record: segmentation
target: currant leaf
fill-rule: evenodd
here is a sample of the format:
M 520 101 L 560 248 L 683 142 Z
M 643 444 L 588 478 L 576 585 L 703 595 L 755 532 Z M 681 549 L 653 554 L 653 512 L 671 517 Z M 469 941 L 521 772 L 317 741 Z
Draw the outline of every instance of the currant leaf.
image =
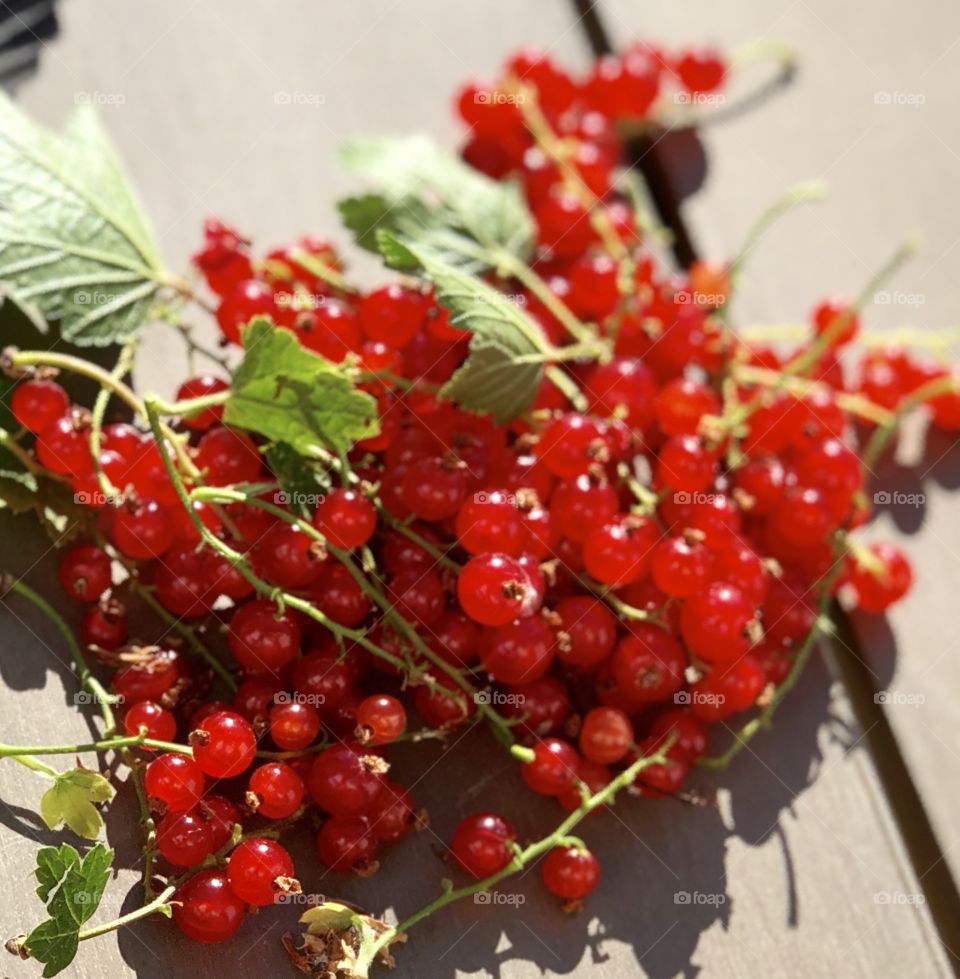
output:
M 356 389 L 346 371 L 321 357 L 302 348 L 291 333 L 277 328 L 266 318 L 255 318 L 243 332 L 246 355 L 234 374 L 230 396 L 225 406 L 224 420 L 228 424 L 259 433 L 275 441 L 288 444 L 301 454 L 316 457 L 320 449 L 344 454 L 357 440 L 369 437 L 379 429 L 375 398 Z
M 50 133 L 33 124 L 4 96 L 0 100 L 0 277 L 16 299 L 37 309 L 49 320 L 59 320 L 63 338 L 79 345 L 105 346 L 129 338 L 142 324 L 165 277 L 152 237 L 92 108 L 81 106 L 63 137 Z
M 63 843 L 59 848 L 45 847 L 38 851 L 35 873 L 38 883 L 37 893 L 46 905 L 49 918 L 33 929 L 20 945 L 30 956 L 44 965 L 43 977 L 50 977 L 62 971 L 74 960 L 78 946 L 80 929 L 96 911 L 107 883 L 114 853 L 99 843 L 81 858 L 73 847 Z
M 339 205 L 345 221 L 363 247 L 372 248 L 377 231 L 388 231 L 427 244 L 453 264 L 481 271 L 497 265 L 497 255 L 506 252 L 521 258 L 531 254 L 535 225 L 518 187 L 514 183 L 493 181 L 452 154 L 444 152 L 425 136 L 358 140 L 344 146 L 341 156 L 347 168 L 372 180 L 382 188 L 380 193 L 350 198 Z
M 318 468 L 289 445 L 281 442 L 268 447 L 264 454 L 271 472 L 275 475 L 280 487 L 277 502 L 290 508 L 301 516 L 308 519 L 312 517 L 320 498 L 331 489 L 331 483 L 328 472 L 321 472 Z
M 438 302 L 451 312 L 450 325 L 471 332 L 470 355 L 441 390 L 441 396 L 454 400 L 466 409 L 492 415 L 497 422 L 506 423 L 529 409 L 535 399 L 545 364 L 551 357 L 553 349 L 537 326 L 515 303 L 483 281 L 448 262 L 428 247 L 380 233 L 385 255 L 409 255 L 415 258 L 435 288 Z
M 109 801 L 113 794 L 113 790 L 108 780 L 98 773 L 80 767 L 58 774 L 52 786 L 44 794 L 40 802 L 40 813 L 49 830 L 63 823 L 84 839 L 96 839 L 103 825 L 102 817 L 94 804 Z

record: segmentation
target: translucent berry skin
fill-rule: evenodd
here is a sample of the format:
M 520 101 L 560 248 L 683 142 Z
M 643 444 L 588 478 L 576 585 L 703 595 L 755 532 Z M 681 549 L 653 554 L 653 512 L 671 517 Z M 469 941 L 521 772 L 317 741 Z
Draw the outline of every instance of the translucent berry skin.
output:
M 241 667 L 252 673 L 266 673 L 277 672 L 294 660 L 299 652 L 301 640 L 301 631 L 296 621 L 288 612 L 277 618 L 275 604 L 267 600 L 256 600 L 243 605 L 236 611 L 231 619 L 227 637 L 229 649 Z
M 125 733 L 129 736 L 138 736 L 143 729 L 147 738 L 163 741 L 173 741 L 176 735 L 177 725 L 176 719 L 172 713 L 153 701 L 142 701 L 132 705 L 125 715 L 123 720 Z
M 383 788 L 374 805 L 368 812 L 366 817 L 369 823 L 371 835 L 380 842 L 397 842 L 409 833 L 416 821 L 413 798 L 409 790 L 398 782 L 385 781 Z
M 59 566 L 59 580 L 66 594 L 75 599 L 85 602 L 96 602 L 111 585 L 111 561 L 107 554 L 99 548 L 90 546 L 74 548 L 65 554 Z
M 691 541 L 681 537 L 671 537 L 663 540 L 653 551 L 651 559 L 651 572 L 654 583 L 666 594 L 675 598 L 686 598 L 700 590 L 708 582 L 713 560 L 711 553 L 703 544 Z
M 605 765 L 614 764 L 626 756 L 634 740 L 633 728 L 627 715 L 622 711 L 613 707 L 598 707 L 591 710 L 584 716 L 579 736 L 579 748 L 584 757 L 593 762 Z
M 578 543 L 583 543 L 592 530 L 612 520 L 617 514 L 619 503 L 616 491 L 609 483 L 592 481 L 589 476 L 581 475 L 574 479 L 560 483 L 556 488 L 550 502 L 551 514 L 556 524 L 556 529 L 562 536 Z
M 244 433 L 225 427 L 215 427 L 206 432 L 199 441 L 196 450 L 196 461 L 199 468 L 205 472 L 207 481 L 212 485 L 221 486 L 245 482 L 255 482 L 261 473 L 261 458 L 252 440 Z
M 240 810 L 229 800 L 222 796 L 214 794 L 208 794 L 202 800 L 197 808 L 207 822 L 213 836 L 213 851 L 219 850 L 231 839 L 235 825 L 242 825 L 243 821 Z
M 257 799 L 256 813 L 270 819 L 283 819 L 293 814 L 301 805 L 305 792 L 304 782 L 292 767 L 283 762 L 269 762 L 254 770 L 251 775 L 248 785 L 248 792 L 253 794 Z
M 687 91 L 694 94 L 701 94 L 713 92 L 721 86 L 726 74 L 726 62 L 720 53 L 711 48 L 688 49 L 674 64 L 674 70 L 680 82 Z
M 104 606 L 99 604 L 89 607 L 80 623 L 79 632 L 82 643 L 86 646 L 97 646 L 106 650 L 116 650 L 125 643 L 128 637 L 128 623 L 121 606 L 119 609 L 113 601 Z
M 408 467 L 401 486 L 401 498 L 412 513 L 424 520 L 435 522 L 446 520 L 455 516 L 467 494 L 467 471 L 462 465 L 439 457 L 427 457 L 412 462 Z
M 483 879 L 503 869 L 510 861 L 513 855 L 509 846 L 516 838 L 516 832 L 505 818 L 495 813 L 479 812 L 466 817 L 458 824 L 451 841 L 451 851 L 462 869 L 477 879 Z
M 145 771 L 145 789 L 149 797 L 164 803 L 170 812 L 183 812 L 192 808 L 196 805 L 203 793 L 204 785 L 204 775 L 202 770 L 194 760 L 182 754 L 169 753 L 162 755 L 150 762 Z
M 248 769 L 253 762 L 256 749 L 256 738 L 249 722 L 239 715 L 229 711 L 221 711 L 203 720 L 191 738 L 195 760 L 204 773 L 214 778 L 229 778 L 240 774 Z M 198 732 L 201 736 L 195 737 Z
M 156 500 L 149 499 L 127 504 L 114 512 L 112 524 L 112 537 L 117 548 L 126 556 L 138 560 L 146 560 L 164 555 L 174 541 L 167 514 Z
M 445 610 L 446 598 L 442 582 L 438 574 L 432 570 L 411 570 L 400 572 L 391 578 L 387 591 L 392 604 L 405 619 L 429 627 L 439 620 Z
M 422 328 L 427 311 L 427 305 L 422 294 L 396 284 L 392 284 L 368 294 L 361 300 L 358 311 L 361 329 L 368 339 L 381 342 L 396 350 L 406 346 Z
M 225 338 L 232 343 L 240 343 L 240 328 L 245 325 L 254 317 L 258 315 L 276 316 L 277 308 L 272 289 L 257 280 L 248 280 L 239 283 L 231 291 L 225 295 L 217 309 L 216 316 L 218 324 Z
M 706 490 L 714 479 L 716 454 L 706 449 L 699 437 L 687 435 L 674 437 L 667 441 L 661 449 L 656 466 L 656 476 L 658 483 L 681 493 L 697 493 Z
M 671 437 L 697 434 L 701 418 L 706 414 L 719 414 L 721 406 L 718 398 L 712 390 L 701 384 L 686 378 L 676 378 L 663 386 L 657 393 L 654 403 L 654 410 L 657 422 L 662 431 Z
M 318 552 L 318 542 L 297 527 L 279 521 L 265 533 L 255 548 L 256 564 L 263 577 L 284 589 L 299 590 L 306 588 L 319 578 L 324 569 L 324 556 Z
M 515 557 L 522 552 L 525 538 L 523 521 L 515 503 L 509 493 L 503 490 L 489 490 L 474 495 L 463 502 L 458 511 L 455 522 L 455 531 L 462 547 L 472 555 L 488 552 L 500 552 Z
M 227 941 L 236 933 L 243 921 L 246 905 L 232 890 L 226 874 L 218 869 L 203 870 L 178 888 L 173 897 L 173 920 L 182 932 L 195 941 L 206 944 L 215 944 Z
M 461 608 L 473 620 L 483 625 L 492 626 L 505 625 L 521 614 L 531 599 L 529 580 L 516 559 L 504 554 L 493 553 L 474 556 L 461 570 L 457 585 L 457 593 Z
M 596 422 L 579 414 L 567 414 L 548 425 L 541 435 L 536 447 L 536 453 L 547 469 L 556 476 L 565 479 L 571 479 L 586 472 L 594 462 L 603 460 L 606 446 L 602 430 Z
M 601 526 L 591 531 L 584 541 L 583 554 L 585 568 L 592 577 L 598 581 L 613 586 L 627 585 L 645 576 L 648 570 L 652 552 L 660 534 L 653 522 L 642 517 L 630 518 Z
M 531 682 L 543 676 L 549 669 L 554 657 L 555 637 L 551 629 L 538 617 L 530 617 L 500 627 L 482 630 L 479 642 L 480 661 L 486 671 L 498 682 L 512 685 Z
M 183 666 L 177 654 L 168 651 L 162 652 L 152 658 L 150 663 L 145 665 L 134 664 L 117 670 L 112 677 L 111 685 L 115 693 L 122 697 L 125 704 L 130 705 L 146 700 L 160 700 L 183 673 Z
M 355 674 L 349 663 L 341 657 L 336 649 L 320 649 L 307 652 L 295 665 L 293 671 L 293 685 L 296 692 L 304 697 L 314 699 L 306 701 L 328 712 L 336 711 L 352 692 L 355 680 Z
M 685 602 L 681 612 L 680 625 L 683 638 L 692 654 L 697 657 L 711 663 L 730 663 L 749 649 L 750 640 L 746 633 L 747 626 L 755 614 L 755 608 L 741 590 L 725 582 L 714 582 Z
M 204 397 L 226 390 L 230 387 L 228 382 L 211 374 L 205 373 L 189 379 L 178 388 L 176 399 L 179 401 Z M 224 411 L 223 406 L 212 406 L 197 412 L 183 416 L 183 425 L 195 431 L 205 431 L 214 425 L 219 423 Z
M 377 846 L 377 840 L 372 834 L 368 820 L 361 816 L 341 816 L 331 818 L 322 826 L 317 839 L 317 852 L 322 863 L 333 871 L 347 873 L 371 862 L 375 857 Z
M 654 373 L 638 358 L 616 358 L 608 364 L 595 367 L 589 376 L 586 385 L 586 392 L 591 401 L 591 411 L 603 417 L 612 416 L 619 411 L 623 411 L 628 424 L 635 428 L 644 428 L 653 418 L 657 385 Z
M 651 736 L 664 738 L 669 735 L 673 735 L 675 739 L 675 747 L 688 759 L 693 761 L 705 754 L 708 743 L 707 727 L 690 712 L 682 709 L 672 709 L 658 715 L 650 726 Z
M 620 696 L 631 710 L 666 699 L 683 687 L 687 658 L 680 644 L 662 629 L 642 624 L 634 624 L 629 633 L 619 641 L 610 660 L 611 675 Z
M 288 703 L 276 703 L 270 711 L 269 720 L 270 736 L 279 749 L 285 751 L 298 751 L 306 748 L 314 742 L 320 731 L 320 717 L 316 708 L 309 704 L 296 701 Z
M 376 512 L 373 505 L 367 498 L 356 491 L 349 489 L 340 488 L 330 492 L 319 505 L 313 519 L 313 524 L 326 538 L 334 546 L 348 550 L 364 546 L 372 537 L 377 525 Z
M 31 380 L 23 380 L 15 387 L 10 399 L 10 408 L 14 417 L 19 425 L 31 432 L 38 433 L 66 414 L 70 406 L 70 400 L 65 390 L 56 382 L 49 380 Z
M 156 843 L 162 857 L 176 867 L 192 867 L 202 862 L 213 851 L 213 834 L 206 821 L 197 813 L 186 812 L 180 813 L 170 812 L 158 823 Z
M 691 713 L 697 719 L 706 723 L 716 723 L 753 706 L 768 681 L 760 664 L 750 655 L 744 655 L 733 663 L 716 667 L 702 679 L 691 687 Z
M 313 800 L 324 810 L 334 816 L 351 816 L 361 814 L 374 805 L 383 787 L 383 779 L 372 767 L 362 753 L 345 745 L 334 745 L 317 756 L 308 774 L 307 785 Z
M 597 887 L 600 877 L 600 866 L 595 856 L 589 851 L 570 846 L 554 848 L 546 857 L 541 868 L 541 873 L 544 884 L 551 893 L 566 901 L 574 901 L 584 898 Z
M 227 871 L 230 887 L 240 900 L 254 906 L 272 905 L 283 892 L 274 883 L 278 877 L 293 878 L 294 866 L 292 858 L 280 844 L 268 839 L 254 839 L 240 842 L 229 856 Z
M 402 703 L 396 698 L 387 694 L 378 694 L 366 698 L 358 705 L 356 715 L 358 732 L 362 732 L 364 743 L 378 745 L 390 743 L 400 737 L 406 728 L 406 713 Z
M 92 471 L 93 465 L 87 428 L 69 413 L 51 422 L 38 432 L 35 450 L 38 461 L 49 471 L 59 475 L 81 476 Z
M 557 656 L 565 665 L 587 670 L 595 669 L 612 651 L 616 642 L 617 628 L 616 620 L 605 604 L 591 596 L 578 595 L 563 599 L 554 609 L 561 620 L 560 630 L 566 635 L 557 643 Z
M 557 796 L 568 790 L 577 779 L 579 757 L 577 751 L 567 742 L 557 738 L 547 738 L 534 745 L 534 760 L 521 765 L 521 774 L 526 785 L 537 794 L 552 796 Z
M 829 330 L 833 335 L 832 346 L 843 346 L 855 339 L 859 332 L 860 326 L 859 316 L 850 310 L 850 304 L 840 299 L 833 298 L 824 300 L 813 310 L 811 317 L 816 334 L 821 337 Z M 845 317 L 843 325 L 837 324 L 841 317 Z
M 546 675 L 534 681 L 512 686 L 507 691 L 509 698 L 502 711 L 505 715 L 520 721 L 516 729 L 535 740 L 558 733 L 572 713 L 572 707 L 565 682 L 551 675 Z
M 913 582 L 913 576 L 910 564 L 899 548 L 891 544 L 879 543 L 869 546 L 869 553 L 877 567 L 873 568 L 870 563 L 855 564 L 850 576 L 849 582 L 856 596 L 857 608 L 868 613 L 881 614 L 907 594 Z

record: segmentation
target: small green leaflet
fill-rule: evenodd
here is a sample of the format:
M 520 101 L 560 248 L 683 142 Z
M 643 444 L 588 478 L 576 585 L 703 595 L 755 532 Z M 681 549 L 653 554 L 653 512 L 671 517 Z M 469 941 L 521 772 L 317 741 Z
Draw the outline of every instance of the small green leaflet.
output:
M 331 451 L 339 455 L 348 451 L 357 440 L 369 437 L 378 432 L 378 414 L 375 398 L 356 389 L 350 377 L 344 370 L 302 347 L 290 332 L 277 328 L 265 317 L 253 319 L 243 332 L 243 342 L 246 349 L 244 360 L 235 371 L 224 417 L 227 424 L 257 432 L 274 441 L 286 443 L 301 454 L 316 457 L 319 450 Z
M 347 168 L 372 180 L 381 188 L 379 192 L 348 198 L 338 205 L 344 220 L 362 246 L 375 251 L 377 231 L 388 231 L 426 244 L 452 264 L 478 271 L 497 266 L 497 253 L 508 253 L 522 258 L 530 254 L 534 235 L 534 223 L 516 184 L 494 181 L 474 170 L 457 157 L 441 150 L 425 136 L 361 140 L 346 144 L 341 155 Z
M 103 825 L 102 817 L 94 804 L 109 801 L 113 795 L 113 790 L 108 780 L 98 773 L 78 766 L 74 769 L 57 775 L 52 786 L 44 793 L 40 803 L 40 813 L 49 829 L 54 829 L 62 822 L 78 835 L 86 839 L 96 839 Z
M 59 320 L 63 338 L 78 345 L 104 346 L 130 338 L 144 321 L 165 275 L 150 233 L 92 107 L 80 106 L 62 137 L 46 131 L 32 123 L 4 96 L 0 96 L 0 281 L 6 283 L 15 298 L 38 309 L 48 320 Z
M 545 363 L 555 352 L 535 323 L 513 302 L 483 281 L 449 264 L 428 248 L 406 240 L 398 241 L 381 231 L 382 246 L 385 256 L 413 256 L 434 284 L 438 301 L 451 312 L 451 325 L 472 333 L 468 358 L 441 390 L 441 395 L 472 411 L 491 414 L 500 424 L 507 422 L 527 411 L 535 399 Z
M 37 894 L 46 906 L 49 918 L 33 929 L 22 943 L 31 957 L 44 964 L 43 977 L 52 977 L 70 965 L 76 955 L 81 928 L 96 911 L 108 880 L 114 853 L 98 843 L 81 858 L 75 849 L 64 843 L 59 848 L 45 847 L 38 850 L 35 874 L 38 881 Z

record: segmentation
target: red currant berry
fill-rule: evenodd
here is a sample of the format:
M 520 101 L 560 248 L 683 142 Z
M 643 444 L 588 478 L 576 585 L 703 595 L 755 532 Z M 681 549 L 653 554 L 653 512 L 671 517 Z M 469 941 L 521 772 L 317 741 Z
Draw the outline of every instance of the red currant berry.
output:
M 401 702 L 394 697 L 386 694 L 378 694 L 366 698 L 358 705 L 356 714 L 358 738 L 365 744 L 381 745 L 397 740 L 403 733 L 406 728 L 406 712 Z
M 176 396 L 178 401 L 204 397 L 224 391 L 229 389 L 229 382 L 209 374 L 202 374 L 185 381 L 179 388 Z M 183 416 L 183 423 L 189 428 L 196 431 L 205 431 L 221 421 L 224 409 L 222 405 L 215 405 Z
M 728 663 L 736 659 L 746 652 L 750 645 L 747 629 L 755 614 L 755 607 L 745 594 L 736 586 L 723 582 L 713 582 L 700 592 L 686 600 L 681 613 L 680 626 L 684 641 L 693 655 L 710 663 L 720 662 Z
M 577 751 L 567 742 L 557 738 L 548 738 L 539 742 L 533 747 L 534 759 L 521 765 L 521 774 L 526 785 L 537 794 L 557 796 L 568 790 L 577 781 L 579 757 Z
M 36 434 L 42 431 L 67 414 L 70 406 L 70 400 L 65 390 L 53 380 L 24 380 L 16 386 L 10 399 L 10 409 L 18 424 L 29 431 Z
M 294 660 L 299 652 L 301 637 L 300 627 L 288 612 L 278 616 L 276 606 L 270 600 L 256 600 L 241 606 L 234 614 L 230 622 L 227 638 L 229 649 L 241 667 L 253 673 L 268 672 L 277 672 Z
M 124 729 L 126 734 L 131 737 L 143 734 L 149 739 L 162 741 L 171 741 L 175 738 L 177 725 L 174 715 L 153 701 L 141 701 L 132 705 L 124 717 Z
M 377 520 L 375 508 L 367 498 L 356 491 L 349 489 L 336 489 L 327 495 L 318 507 L 313 520 L 314 525 L 332 545 L 348 550 L 361 547 L 368 543 L 376 528 Z
M 547 856 L 542 865 L 542 878 L 547 889 L 553 894 L 566 901 L 576 901 L 585 897 L 598 886 L 600 875 L 600 866 L 595 856 L 587 850 L 576 847 L 555 847 Z
M 367 819 L 361 816 L 336 816 L 331 818 L 322 826 L 317 839 L 317 851 L 322 863 L 336 872 L 347 873 L 355 869 L 362 869 L 373 861 L 376 853 L 377 841 L 373 835 Z
M 249 722 L 239 715 L 228 711 L 222 711 L 203 720 L 198 728 L 191 733 L 190 738 L 196 762 L 205 774 L 215 778 L 229 778 L 240 774 L 252 765 L 256 749 L 256 738 Z
M 213 834 L 208 824 L 199 814 L 190 812 L 181 813 L 170 812 L 158 823 L 156 843 L 161 856 L 171 864 L 178 867 L 192 867 L 202 862 L 213 850 Z
M 207 482 L 215 486 L 221 486 L 256 481 L 261 473 L 261 458 L 253 441 L 244 433 L 226 427 L 217 427 L 209 430 L 201 438 L 196 448 L 196 461 L 200 469 L 205 472 Z
M 181 754 L 169 753 L 160 756 L 150 762 L 145 771 L 144 784 L 147 795 L 163 803 L 169 812 L 183 812 L 193 808 L 199 801 L 204 789 L 204 775 L 202 769 L 193 759 Z
M 75 547 L 64 555 L 59 567 L 59 579 L 64 591 L 71 597 L 84 602 L 96 602 L 111 585 L 111 562 L 107 554 L 98 547 Z
M 305 792 L 305 787 L 302 779 L 292 767 L 282 762 L 269 762 L 254 770 L 250 776 L 247 797 L 250 804 L 260 816 L 275 820 L 284 819 L 292 815 L 301 805 Z
M 624 712 L 616 708 L 602 706 L 590 710 L 584 717 L 579 736 L 579 745 L 581 753 L 589 760 L 599 764 L 607 765 L 616 763 L 626 756 L 634 740 L 633 729 L 629 719 Z
M 382 772 L 385 766 L 381 759 L 372 755 L 366 755 L 346 745 L 334 745 L 317 756 L 310 769 L 307 782 L 312 799 L 324 810 L 334 816 L 349 816 L 362 814 L 374 805 L 383 787 Z
M 271 709 L 269 717 L 269 729 L 271 738 L 279 749 L 286 751 L 299 751 L 306 748 L 314 742 L 320 732 L 320 718 L 317 710 L 313 706 L 297 701 L 284 703 L 278 703 Z
M 267 838 L 241 841 L 229 856 L 227 870 L 230 886 L 239 899 L 253 906 L 266 906 L 274 903 L 281 894 L 285 892 L 283 879 L 293 879 L 294 865 L 289 853 L 279 844 Z
M 457 585 L 458 598 L 462 609 L 473 620 L 487 626 L 504 626 L 515 618 L 529 613 L 536 604 L 536 595 L 527 575 L 516 559 L 504 554 L 491 553 L 474 556 L 461 570 Z
M 508 821 L 502 816 L 487 812 L 479 812 L 470 815 L 461 820 L 453 834 L 451 848 L 454 858 L 467 873 L 478 879 L 489 877 L 506 867 L 513 857 L 510 846 L 516 839 L 516 832 Z
M 244 903 L 232 890 L 226 874 L 216 869 L 203 870 L 183 884 L 175 893 L 172 901 L 174 921 L 182 932 L 195 941 L 207 944 L 214 944 L 228 941 L 236 932 L 242 923 L 246 907 Z

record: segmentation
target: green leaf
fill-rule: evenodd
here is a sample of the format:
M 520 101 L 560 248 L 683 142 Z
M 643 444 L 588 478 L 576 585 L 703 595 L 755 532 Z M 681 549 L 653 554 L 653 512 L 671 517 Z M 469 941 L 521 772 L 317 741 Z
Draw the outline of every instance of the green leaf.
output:
M 397 253 L 400 248 L 415 257 L 434 284 L 438 301 L 451 312 L 450 325 L 471 332 L 470 352 L 465 362 L 441 390 L 441 395 L 455 401 L 468 410 L 490 414 L 500 423 L 507 422 L 528 410 L 535 399 L 545 363 L 554 351 L 538 327 L 518 306 L 488 284 L 452 265 L 426 247 L 405 241 L 384 241 L 388 253 Z
M 63 843 L 59 848 L 45 847 L 38 851 L 35 874 L 39 883 L 37 892 L 46 905 L 49 918 L 33 929 L 23 942 L 31 957 L 44 964 L 43 977 L 51 977 L 69 966 L 77 952 L 80 929 L 96 911 L 107 883 L 114 853 L 98 843 L 81 858 L 73 847 Z
M 530 254 L 534 237 L 534 223 L 518 187 L 512 183 L 492 180 L 464 163 L 458 156 L 442 151 L 425 136 L 358 140 L 344 146 L 341 156 L 347 168 L 379 184 L 381 193 L 349 198 L 340 204 L 341 214 L 361 245 L 370 249 L 383 230 L 426 244 L 452 264 L 481 271 L 497 265 L 497 252 L 507 252 L 522 258 Z
M 40 803 L 40 813 L 49 829 L 54 829 L 62 822 L 84 839 L 96 839 L 103 824 L 102 818 L 94 803 L 109 801 L 113 794 L 113 790 L 108 780 L 98 773 L 79 767 L 58 775 L 50 789 L 45 792 Z
M 18 301 L 32 305 L 48 319 L 60 320 L 62 337 L 77 344 L 102 346 L 128 339 L 145 320 L 164 275 L 152 237 L 92 108 L 81 105 L 63 137 L 52 134 L 31 123 L 5 96 L 0 96 L 0 278 Z
M 28 512 L 35 508 L 37 500 L 37 479 L 20 465 L 19 461 L 5 449 L 0 448 L 0 508 L 7 508 L 16 514 Z
M 267 319 L 261 317 L 253 320 L 242 333 L 246 353 L 243 361 L 234 373 L 230 396 L 226 403 L 224 418 L 227 424 L 257 432 L 275 441 L 288 444 L 300 454 L 317 456 L 318 450 L 331 450 L 338 454 L 346 453 L 357 440 L 369 437 L 378 432 L 378 415 L 375 398 L 356 389 L 345 370 L 304 349 L 292 334 L 276 327 Z
M 311 518 L 318 504 L 324 495 L 331 490 L 330 472 L 319 470 L 316 465 L 285 443 L 276 443 L 265 450 L 264 456 L 271 471 L 275 476 L 280 486 L 277 503 L 288 506 L 302 517 Z

